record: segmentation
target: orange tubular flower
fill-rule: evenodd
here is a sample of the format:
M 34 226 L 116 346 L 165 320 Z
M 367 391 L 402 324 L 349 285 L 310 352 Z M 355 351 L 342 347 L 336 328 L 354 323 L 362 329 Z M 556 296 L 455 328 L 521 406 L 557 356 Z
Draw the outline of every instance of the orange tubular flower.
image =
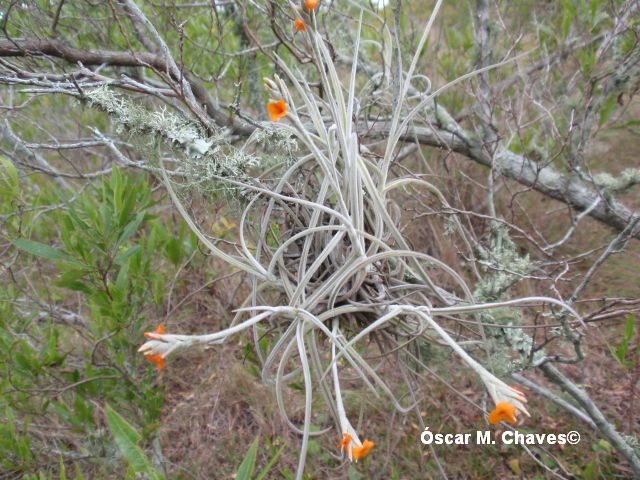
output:
M 362 446 L 353 447 L 352 452 L 353 457 L 356 462 L 360 459 L 365 457 L 368 453 L 375 445 L 375 443 L 369 440 L 364 440 Z
M 287 107 L 285 101 L 281 99 L 274 102 L 269 102 L 267 105 L 267 109 L 269 117 L 272 122 L 277 122 L 286 115 L 287 111 Z
M 157 371 L 159 371 L 165 367 L 165 361 L 162 355 L 158 354 L 145 353 L 145 358 L 149 361 L 155 364 L 157 368 Z M 153 339 L 154 334 L 158 334 L 162 335 L 165 334 L 165 328 L 163 324 L 161 324 L 152 332 L 144 332 L 144 336 L 149 339 Z
M 343 437 L 340 441 L 337 447 L 341 450 L 347 450 L 351 441 L 351 436 L 347 433 L 343 433 Z
M 305 0 L 305 5 L 308 10 L 314 10 L 318 7 L 319 3 L 319 0 Z
M 145 354 L 145 358 L 149 361 L 155 364 L 157 368 L 157 371 L 159 371 L 165 367 L 165 362 L 163 357 L 159 354 L 151 355 L 153 354 Z
M 165 334 L 165 328 L 163 324 L 160 324 L 154 331 L 153 333 L 158 334 Z M 153 335 L 149 332 L 145 332 L 144 334 L 145 338 L 153 338 Z
M 507 402 L 501 402 L 497 404 L 495 409 L 489 414 L 488 418 L 489 424 L 496 424 L 501 421 L 505 421 L 513 425 L 515 425 L 517 421 L 516 417 L 517 411 L 516 407 L 512 405 Z
M 294 21 L 294 28 L 295 32 L 305 31 L 306 29 L 306 27 L 303 21 L 297 18 Z

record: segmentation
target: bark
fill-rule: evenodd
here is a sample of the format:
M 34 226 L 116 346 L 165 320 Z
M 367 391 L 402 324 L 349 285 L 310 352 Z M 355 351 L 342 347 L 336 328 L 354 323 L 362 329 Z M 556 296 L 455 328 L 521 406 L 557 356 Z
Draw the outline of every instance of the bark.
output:
M 565 203 L 578 211 L 584 211 L 592 207 L 596 200 L 600 199 L 597 205 L 588 212 L 590 216 L 620 232 L 640 213 L 630 209 L 611 196 L 604 193 L 575 175 L 566 175 L 549 165 L 542 165 L 516 153 L 509 151 L 495 155 L 494 167 L 505 176 L 554 199 Z M 60 58 L 72 63 L 80 62 L 86 66 L 109 65 L 114 66 L 147 67 L 166 72 L 168 68 L 163 57 L 154 53 L 140 52 L 131 53 L 102 50 L 85 50 L 67 46 L 56 40 L 34 39 L 30 40 L 0 40 L 0 57 L 41 57 L 48 56 Z M 424 145 L 442 148 L 458 153 L 484 166 L 491 167 L 492 161 L 483 148 L 483 142 L 474 139 L 454 123 L 454 128 L 434 128 L 417 127 L 402 134 L 402 140 L 409 142 L 417 141 Z M 255 130 L 254 126 L 240 122 L 216 108 L 205 87 L 189 78 L 195 97 L 206 106 L 208 112 L 218 125 L 229 128 L 233 134 L 247 136 Z M 365 136 L 383 137 L 388 136 L 388 127 L 383 123 L 369 124 L 359 132 Z M 631 237 L 640 240 L 640 225 L 636 225 Z
M 600 199 L 599 203 L 588 212 L 591 217 L 611 227 L 621 233 L 640 213 L 629 208 L 608 194 L 604 193 L 575 175 L 566 175 L 549 165 L 542 165 L 521 155 L 508 151 L 496 155 L 494 167 L 505 176 L 556 200 L 565 203 L 578 211 L 584 211 L 592 207 L 596 200 Z M 476 142 L 447 131 L 417 127 L 403 134 L 402 139 L 408 141 L 417 141 L 422 144 L 447 149 L 460 154 L 478 163 L 488 167 L 492 166 L 491 159 L 482 148 L 481 142 Z M 640 239 L 640 225 L 636 225 L 631 235 L 634 239 Z M 381 136 L 385 134 L 384 128 L 373 127 L 372 131 Z

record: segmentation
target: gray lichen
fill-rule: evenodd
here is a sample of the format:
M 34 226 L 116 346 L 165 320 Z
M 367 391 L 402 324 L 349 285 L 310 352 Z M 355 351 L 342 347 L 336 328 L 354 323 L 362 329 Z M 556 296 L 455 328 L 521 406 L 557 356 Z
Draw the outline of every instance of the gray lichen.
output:
M 102 109 L 114 118 L 118 133 L 128 133 L 132 135 L 140 134 L 147 135 L 159 135 L 167 141 L 200 155 L 205 154 L 214 142 L 213 138 L 207 138 L 197 124 L 175 113 L 169 111 L 164 107 L 156 111 L 150 111 L 122 96 L 116 94 L 106 86 L 101 87 L 85 92 L 85 97 L 92 106 Z
M 614 176 L 608 173 L 601 173 L 594 176 L 594 181 L 598 187 L 609 193 L 623 193 L 627 191 L 635 185 L 640 184 L 640 169 L 636 168 L 629 168 L 622 171 L 618 176 Z
M 207 135 L 200 125 L 178 114 L 169 111 L 164 107 L 155 111 L 151 111 L 112 91 L 105 86 L 85 92 L 86 100 L 93 106 L 105 111 L 114 119 L 118 133 L 126 133 L 133 137 L 143 137 L 148 139 L 147 148 L 156 145 L 159 138 L 174 151 L 182 152 L 183 160 L 179 170 L 185 175 L 187 181 L 183 186 L 206 193 L 218 192 L 242 194 L 242 189 L 221 182 L 220 178 L 228 178 L 251 184 L 253 180 L 246 171 L 260 163 L 260 158 L 248 154 L 229 144 L 222 131 Z
M 532 266 L 528 255 L 521 256 L 505 228 L 498 227 L 492 236 L 489 247 L 485 248 L 480 245 L 477 246 L 479 261 L 483 270 L 486 274 L 476 286 L 474 296 L 478 302 L 494 301 L 498 299 L 515 283 L 521 279 L 531 270 Z
M 488 247 L 477 245 L 478 255 L 485 276 L 477 283 L 474 293 L 474 298 L 479 302 L 488 302 L 500 300 L 513 286 L 532 270 L 533 265 L 527 254 L 521 255 L 506 229 L 499 225 L 494 231 Z M 534 343 L 532 338 L 520 327 L 523 319 L 519 310 L 508 308 L 502 308 L 483 313 L 480 318 L 483 323 L 504 325 L 504 327 L 492 327 L 487 330 L 492 336 L 492 353 L 488 363 L 496 374 L 503 376 L 523 369 L 528 365 L 540 361 L 544 356 L 544 351 L 533 352 Z M 511 358 L 507 353 L 509 349 L 518 353 L 518 358 Z
M 287 131 L 274 125 L 271 125 L 267 127 L 259 130 L 255 134 L 254 138 L 256 143 L 260 145 L 264 151 L 268 152 L 275 156 L 288 160 L 292 159 L 294 154 L 299 150 L 299 145 L 293 136 Z

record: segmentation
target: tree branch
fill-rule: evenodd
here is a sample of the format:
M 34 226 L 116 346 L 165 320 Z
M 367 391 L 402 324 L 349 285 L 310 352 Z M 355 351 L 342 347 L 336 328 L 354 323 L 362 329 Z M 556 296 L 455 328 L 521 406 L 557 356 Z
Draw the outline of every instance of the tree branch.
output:
M 616 430 L 614 426 L 607 420 L 585 391 L 579 388 L 568 378 L 564 375 L 554 366 L 549 363 L 545 363 L 540 367 L 548 378 L 561 387 L 588 413 L 598 429 L 625 458 L 629 463 L 636 477 L 640 477 L 640 459 L 634 450 Z
M 167 72 L 167 65 L 163 56 L 152 53 L 142 52 L 127 52 L 103 50 L 86 50 L 68 46 L 57 40 L 49 39 L 23 39 L 21 40 L 0 40 L 0 57 L 43 57 L 47 56 L 59 58 L 74 64 L 80 63 L 84 66 L 99 66 L 103 65 L 127 67 L 145 67 L 164 72 Z M 185 76 L 191 85 L 193 93 L 199 103 L 205 106 L 207 113 L 219 126 L 230 128 L 233 134 L 249 135 L 255 128 L 239 122 L 223 112 L 218 108 L 206 89 L 203 85 L 193 79 L 189 72 L 184 71 Z M 179 77 L 173 79 L 179 82 Z
M 625 229 L 633 217 L 640 215 L 576 176 L 569 178 L 550 166 L 543 166 L 523 156 L 508 151 L 495 156 L 493 166 L 505 176 L 554 199 L 565 203 L 579 211 L 588 211 L 591 217 L 621 232 Z M 131 53 L 102 50 L 92 51 L 67 46 L 56 40 L 31 39 L 27 40 L 0 40 L 0 57 L 23 57 L 54 56 L 72 63 L 81 63 L 86 66 L 110 65 L 114 66 L 147 67 L 167 71 L 163 57 L 150 53 Z M 480 141 L 476 142 L 449 116 L 450 124 L 446 128 L 430 127 L 416 127 L 402 134 L 401 139 L 408 142 L 417 141 L 424 145 L 451 150 L 487 167 L 492 168 L 492 161 Z M 216 108 L 204 86 L 192 81 L 193 95 L 207 106 L 207 111 L 221 127 L 229 127 L 233 134 L 248 136 L 255 130 L 254 126 L 237 121 Z M 359 133 L 364 136 L 380 138 L 388 136 L 388 125 L 381 122 L 363 126 Z M 640 240 L 640 225 L 636 226 L 631 236 Z M 602 199 L 595 208 L 591 208 L 598 198 Z
M 576 176 L 569 178 L 551 166 L 540 164 L 510 151 L 496 155 L 493 167 L 507 177 L 561 202 L 565 203 L 579 211 L 588 210 L 591 217 L 621 232 L 625 230 L 632 219 L 640 215 L 640 212 L 635 212 L 616 200 L 611 196 L 603 193 Z M 464 134 L 462 130 L 452 132 L 438 129 L 435 126 L 431 128 L 425 127 L 415 127 L 402 134 L 401 139 L 408 142 L 417 141 L 425 145 L 451 150 L 487 167 L 492 168 L 492 161 L 483 148 L 481 142 L 475 142 Z M 384 124 L 380 123 L 362 129 L 361 134 L 383 138 L 389 134 Z M 640 225 L 636 225 L 630 236 L 640 240 Z M 598 198 L 602 200 L 593 208 Z

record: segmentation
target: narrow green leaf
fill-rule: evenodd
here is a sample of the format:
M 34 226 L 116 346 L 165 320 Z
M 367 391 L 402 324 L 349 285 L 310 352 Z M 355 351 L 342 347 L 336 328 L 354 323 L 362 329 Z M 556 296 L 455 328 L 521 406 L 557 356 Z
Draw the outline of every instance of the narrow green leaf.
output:
M 42 243 L 22 238 L 13 241 L 14 246 L 21 250 L 31 254 L 37 256 L 51 260 L 62 261 L 74 261 L 73 258 L 63 252 L 48 245 Z
M 144 219 L 145 216 L 143 212 L 137 214 L 135 219 L 130 222 L 124 229 L 118 240 L 117 245 L 122 245 L 138 228 Z
M 62 457 L 60 457 L 59 462 L 60 469 L 59 476 L 59 480 L 67 480 L 66 471 L 64 463 Z
M 282 445 L 280 449 L 274 454 L 267 464 L 258 475 L 255 479 L 256 480 L 263 480 L 277 461 L 284 450 L 285 446 L 286 445 Z
M 138 244 L 130 247 L 125 251 L 124 252 L 119 254 L 116 258 L 116 263 L 121 263 L 129 257 L 141 250 L 142 246 Z
M 242 462 L 239 468 L 236 476 L 236 480 L 251 480 L 255 466 L 259 437 L 256 437 L 249 449 Z
M 73 480 L 85 480 L 85 478 L 79 465 L 79 463 L 76 463 L 75 467 L 76 467 L 75 475 L 75 479 Z
M 5 184 L 3 188 L 8 188 L 14 196 L 18 192 L 19 182 L 18 172 L 14 164 L 9 160 L 2 156 L 0 156 L 0 167 L 3 167 L 0 171 L 0 180 Z
M 53 283 L 56 285 L 64 288 L 89 294 L 91 293 L 91 289 L 84 279 L 88 272 L 84 270 L 69 269 L 61 274 L 59 278 Z
M 635 320 L 634 316 L 630 315 L 628 315 L 626 321 L 624 339 L 627 344 L 632 340 L 633 336 Z
M 107 422 L 118 448 L 129 464 L 136 472 L 150 473 L 154 470 L 145 454 L 137 444 L 141 439 L 140 435 L 127 421 L 108 405 L 106 407 L 106 416 Z
M 611 129 L 622 129 L 636 127 L 640 126 L 640 120 L 630 120 L 628 121 L 611 127 Z
M 599 126 L 603 125 L 610 119 L 613 112 L 617 104 L 617 99 L 615 95 L 612 95 L 606 100 L 600 110 L 599 120 L 598 122 Z
M 611 347 L 609 347 L 611 353 L 618 362 L 624 367 L 629 367 L 629 363 L 626 359 L 630 343 L 633 338 L 634 331 L 635 317 L 630 314 L 627 318 L 623 334 L 623 338 L 620 344 L 614 349 Z
M 182 243 L 180 238 L 171 238 L 167 243 L 165 248 L 167 255 L 172 263 L 175 265 L 179 264 L 181 256 L 181 251 Z

